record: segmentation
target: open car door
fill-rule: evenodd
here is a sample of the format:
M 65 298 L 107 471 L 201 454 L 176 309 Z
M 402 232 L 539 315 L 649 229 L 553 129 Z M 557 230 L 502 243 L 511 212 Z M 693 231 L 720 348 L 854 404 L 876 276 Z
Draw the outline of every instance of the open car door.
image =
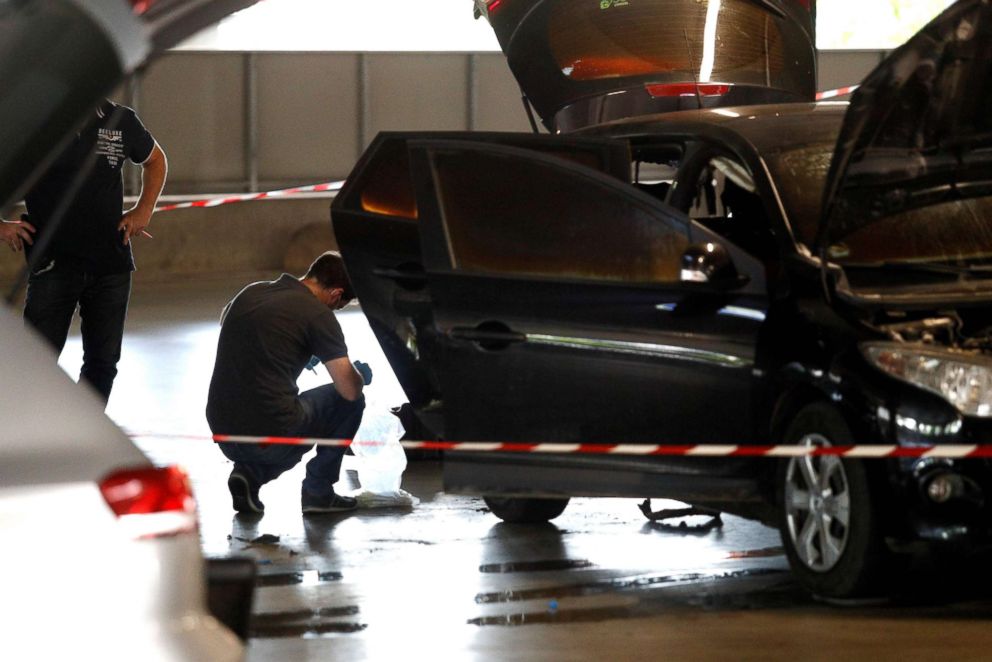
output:
M 691 246 L 721 241 L 706 229 L 628 183 L 557 155 L 484 142 L 425 139 L 409 143 L 422 251 L 434 328 L 432 363 L 442 401 L 445 439 L 513 442 L 744 443 L 740 431 L 748 429 L 756 339 L 768 305 L 762 265 L 732 246 L 725 245 L 738 272 L 731 278 L 709 284 L 683 281 L 683 257 Z
M 418 140 L 459 140 L 473 143 L 511 145 L 536 153 L 549 153 L 582 164 L 620 182 L 630 182 L 631 161 L 627 142 L 594 138 L 563 138 L 530 134 L 445 132 L 380 133 L 359 161 L 331 206 L 335 237 L 366 317 L 424 429 L 409 432 L 437 437 L 443 436 L 442 399 L 436 369 L 439 349 L 431 298 L 421 250 L 421 212 L 411 176 L 409 144 Z

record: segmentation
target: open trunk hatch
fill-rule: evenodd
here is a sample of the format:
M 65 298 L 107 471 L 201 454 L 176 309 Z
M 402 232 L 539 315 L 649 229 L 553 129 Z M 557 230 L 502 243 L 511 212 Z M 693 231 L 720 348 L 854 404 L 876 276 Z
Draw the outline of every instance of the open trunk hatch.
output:
M 816 87 L 815 0 L 477 0 L 477 14 L 486 16 L 493 27 L 513 74 L 549 130 L 565 132 L 620 118 L 690 108 L 813 100 Z

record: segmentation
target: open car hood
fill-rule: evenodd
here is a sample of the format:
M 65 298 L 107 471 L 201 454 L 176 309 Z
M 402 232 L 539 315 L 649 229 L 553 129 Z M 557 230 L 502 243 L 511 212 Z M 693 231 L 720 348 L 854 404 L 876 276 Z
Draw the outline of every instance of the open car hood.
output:
M 845 117 L 826 182 L 822 217 L 816 243 L 819 253 L 831 258 L 844 257 L 846 240 L 873 223 L 900 218 L 919 223 L 921 209 L 992 196 L 992 88 L 989 84 L 992 73 L 992 6 L 985 0 L 959 0 L 893 53 L 866 78 L 855 93 Z
M 812 100 L 815 93 L 815 0 L 476 0 L 476 13 L 489 19 L 517 82 L 550 131 L 568 131 L 621 118 L 689 108 Z

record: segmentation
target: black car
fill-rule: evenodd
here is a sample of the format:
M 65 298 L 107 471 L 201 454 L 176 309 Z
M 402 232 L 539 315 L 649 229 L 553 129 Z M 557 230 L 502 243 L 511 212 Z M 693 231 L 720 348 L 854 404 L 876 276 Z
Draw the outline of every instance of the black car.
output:
M 624 444 L 623 453 L 450 453 L 445 459 L 445 489 L 484 496 L 494 514 L 508 521 L 542 521 L 561 514 L 570 496 L 664 497 L 761 520 L 780 529 L 792 568 L 803 584 L 822 596 L 854 596 L 878 589 L 894 566 L 888 558 L 927 542 L 980 544 L 989 540 L 992 467 L 984 460 L 900 456 L 898 448 L 947 446 L 961 452 L 992 441 L 992 84 L 992 6 L 981 0 L 960 0 L 877 68 L 849 104 L 811 102 L 703 108 L 592 124 L 569 134 L 385 133 L 375 139 L 331 207 L 335 233 L 367 317 L 409 398 L 417 436 L 455 441 L 543 442 Z M 858 455 L 767 459 L 724 451 L 772 444 L 799 446 L 890 445 L 896 452 L 872 460 Z M 659 444 L 699 445 L 719 456 L 640 455 L 637 449 Z

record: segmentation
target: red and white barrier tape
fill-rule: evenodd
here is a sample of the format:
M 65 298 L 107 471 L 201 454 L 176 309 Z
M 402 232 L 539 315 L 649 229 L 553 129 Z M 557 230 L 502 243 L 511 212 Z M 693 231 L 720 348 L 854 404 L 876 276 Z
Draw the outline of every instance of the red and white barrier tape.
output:
M 820 101 L 834 98 L 850 94 L 858 89 L 859 85 L 854 85 L 852 86 L 844 87 L 836 89 L 818 92 L 815 97 L 817 101 Z
M 344 182 L 337 181 L 265 192 L 232 195 L 187 202 L 164 205 L 156 208 L 156 212 L 161 212 L 191 208 L 209 208 L 233 203 L 285 197 L 303 193 L 334 191 L 339 190 Z
M 790 445 L 724 445 L 710 444 L 688 445 L 548 443 L 411 441 L 399 441 L 400 446 L 408 450 L 439 450 L 459 452 L 489 452 L 656 456 L 734 457 L 776 457 L 835 456 L 851 458 L 992 458 L 992 444 L 900 446 L 894 445 L 850 445 L 823 447 L 813 447 Z M 327 446 L 344 447 L 352 445 L 379 446 L 386 444 L 382 441 L 314 438 L 228 435 L 180 435 L 147 433 L 130 435 L 135 438 L 178 438 L 249 444 L 270 445 Z

